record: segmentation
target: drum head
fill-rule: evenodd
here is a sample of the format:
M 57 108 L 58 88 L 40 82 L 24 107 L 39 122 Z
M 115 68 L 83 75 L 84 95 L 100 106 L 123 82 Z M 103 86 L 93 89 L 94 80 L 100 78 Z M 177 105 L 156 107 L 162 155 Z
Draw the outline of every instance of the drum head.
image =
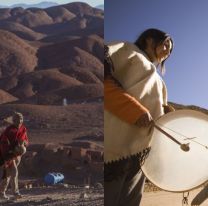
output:
M 152 136 L 151 149 L 150 153 L 143 166 L 142 169 L 147 178 L 155 185 L 164 190 L 174 192 L 182 192 L 191 190 L 205 183 L 208 179 L 208 116 L 200 112 L 189 110 L 180 110 L 166 114 L 156 121 L 156 124 L 176 139 L 182 143 L 190 143 L 190 150 L 186 152 L 181 149 L 180 146 L 167 137 L 155 128 L 154 128 Z

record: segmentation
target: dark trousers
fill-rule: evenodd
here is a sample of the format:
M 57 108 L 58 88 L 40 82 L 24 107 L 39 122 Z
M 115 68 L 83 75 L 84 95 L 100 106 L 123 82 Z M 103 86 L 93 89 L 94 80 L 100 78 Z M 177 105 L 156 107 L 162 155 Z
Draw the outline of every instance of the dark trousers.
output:
M 132 157 L 127 159 L 114 162 L 113 163 L 105 164 L 104 169 L 104 180 L 105 178 L 104 187 L 104 205 L 107 206 L 139 206 L 141 201 L 144 185 L 145 181 L 145 177 L 141 170 L 140 164 L 138 156 L 134 156 Z

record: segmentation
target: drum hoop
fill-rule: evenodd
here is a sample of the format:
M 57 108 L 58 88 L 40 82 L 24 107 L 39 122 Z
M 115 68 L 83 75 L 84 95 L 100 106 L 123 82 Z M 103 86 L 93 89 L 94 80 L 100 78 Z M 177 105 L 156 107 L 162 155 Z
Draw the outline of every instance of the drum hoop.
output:
M 177 191 L 164 189 L 159 186 L 157 186 L 154 182 L 149 179 L 148 178 L 142 168 L 142 171 L 145 176 L 148 180 L 149 181 L 154 185 L 161 190 L 168 192 L 177 193 L 179 193 L 188 192 L 196 189 L 199 188 L 208 182 L 208 180 L 205 181 L 199 185 L 191 188 L 192 189 L 186 190 L 179 190 Z
M 174 193 L 180 193 L 187 192 L 191 191 L 200 187 L 206 183 L 208 182 L 208 179 L 200 184 L 200 185 L 193 187 L 192 187 L 188 190 L 180 190 L 176 191 L 164 189 L 159 186 L 158 185 L 154 183 L 155 182 L 149 179 L 147 174 L 145 173 L 143 168 L 145 167 L 142 164 L 141 169 L 142 171 L 145 176 L 150 182 L 161 190 Z M 180 109 L 182 110 L 173 111 L 175 112 L 179 112 L 183 111 L 184 112 L 189 112 L 187 113 L 191 112 L 197 114 L 201 113 L 200 114 L 200 115 L 206 117 L 208 121 L 208 115 L 202 112 L 194 110 L 188 109 Z M 164 118 L 164 116 L 162 116 L 160 117 L 156 120 L 157 123 L 157 120 L 161 120 L 159 119 Z M 171 114 L 172 112 L 168 113 L 165 116 L 169 115 L 173 115 Z M 153 135 L 153 132 L 152 133 Z

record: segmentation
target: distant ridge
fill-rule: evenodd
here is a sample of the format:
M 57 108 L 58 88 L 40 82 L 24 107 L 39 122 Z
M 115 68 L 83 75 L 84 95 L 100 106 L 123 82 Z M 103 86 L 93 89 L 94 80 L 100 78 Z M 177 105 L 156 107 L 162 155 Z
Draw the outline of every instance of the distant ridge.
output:
M 15 4 L 8 6 L 0 5 L 0 8 L 12 8 L 21 7 L 25 9 L 30 8 L 39 8 L 43 9 L 55 6 L 58 6 L 59 4 L 55 2 L 45 1 L 35 4 L 24 4 L 26 3 Z M 104 4 L 100 4 L 102 5 L 98 5 L 93 8 L 95 8 L 99 9 L 104 10 Z
M 58 3 L 54 2 L 42 1 L 44 2 L 41 2 L 37 4 L 15 4 L 10 6 L 6 6 L 0 5 L 0 8 L 10 8 L 21 7 L 25 9 L 30 8 L 35 8 L 33 7 L 38 8 L 42 8 L 42 9 L 51 7 L 59 5 Z
M 194 105 L 186 105 L 170 102 L 168 103 L 175 108 L 177 110 L 186 109 L 195 110 L 201 112 L 202 112 L 208 115 L 208 110 L 204 108 Z
M 104 5 L 102 4 L 103 5 L 99 5 L 94 8 L 96 8 L 104 10 Z

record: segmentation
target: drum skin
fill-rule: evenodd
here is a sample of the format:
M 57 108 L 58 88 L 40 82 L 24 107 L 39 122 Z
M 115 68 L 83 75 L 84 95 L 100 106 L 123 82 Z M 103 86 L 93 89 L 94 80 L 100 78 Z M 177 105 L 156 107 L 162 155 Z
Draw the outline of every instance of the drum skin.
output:
M 150 153 L 142 167 L 142 169 L 146 177 L 155 185 L 164 190 L 174 192 L 182 192 L 189 191 L 198 187 L 208 180 L 208 115 L 192 110 L 177 110 L 177 111 L 166 114 L 156 121 L 156 124 L 183 144 L 190 143 L 190 150 L 186 152 L 181 149 L 180 146 L 167 137 L 155 128 L 154 129 L 152 134 L 151 147 Z

